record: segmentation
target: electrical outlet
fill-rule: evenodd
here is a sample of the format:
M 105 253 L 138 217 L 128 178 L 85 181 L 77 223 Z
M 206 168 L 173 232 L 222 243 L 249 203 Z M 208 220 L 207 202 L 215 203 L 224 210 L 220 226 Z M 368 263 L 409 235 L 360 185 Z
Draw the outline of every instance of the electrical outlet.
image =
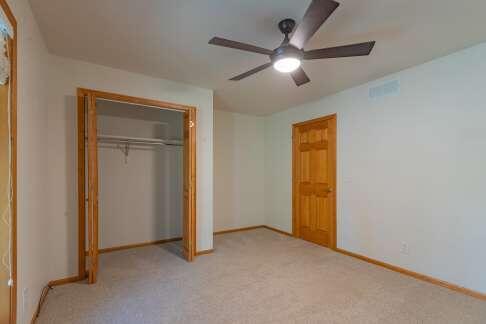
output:
M 401 245 L 401 253 L 407 255 L 409 255 L 410 252 L 408 243 L 404 242 L 402 242 Z

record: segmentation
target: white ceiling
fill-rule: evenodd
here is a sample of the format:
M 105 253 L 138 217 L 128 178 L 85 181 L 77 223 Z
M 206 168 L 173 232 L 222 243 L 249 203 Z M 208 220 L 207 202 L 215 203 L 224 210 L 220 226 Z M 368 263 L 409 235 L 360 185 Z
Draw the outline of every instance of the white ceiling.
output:
M 325 23 L 306 47 L 310 49 L 373 40 L 378 42 L 370 57 L 335 59 L 303 62 L 303 67 L 313 82 L 297 88 L 288 75 L 282 75 L 271 68 L 239 82 L 228 81 L 227 79 L 268 61 L 267 56 L 207 45 L 210 37 L 219 36 L 272 49 L 278 46 L 283 38 L 277 27 L 277 22 L 286 17 L 294 18 L 299 22 L 311 0 L 82 0 L 30 0 L 32 7 L 51 53 L 59 55 L 208 88 L 215 89 L 215 108 L 259 115 L 264 115 L 292 107 L 430 60 L 486 40 L 486 0 L 341 0 L 341 5 L 329 20 Z

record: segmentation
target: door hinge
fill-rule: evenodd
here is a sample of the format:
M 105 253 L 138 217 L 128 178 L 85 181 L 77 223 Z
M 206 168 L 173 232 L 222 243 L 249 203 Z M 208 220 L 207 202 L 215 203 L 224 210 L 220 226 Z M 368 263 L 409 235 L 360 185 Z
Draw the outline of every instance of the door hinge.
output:
M 194 122 L 193 121 L 189 121 L 189 126 L 190 128 L 194 127 Z

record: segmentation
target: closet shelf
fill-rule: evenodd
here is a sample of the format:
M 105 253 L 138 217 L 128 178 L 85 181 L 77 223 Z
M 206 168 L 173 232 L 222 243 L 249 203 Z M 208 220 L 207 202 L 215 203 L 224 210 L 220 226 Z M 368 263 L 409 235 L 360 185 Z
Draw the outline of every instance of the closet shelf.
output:
M 101 134 L 97 136 L 99 142 L 121 143 L 128 144 L 132 144 L 155 145 L 160 145 L 179 146 L 183 146 L 183 141 L 179 140 L 166 140 L 151 138 L 134 137 L 130 137 L 110 135 L 105 135 Z

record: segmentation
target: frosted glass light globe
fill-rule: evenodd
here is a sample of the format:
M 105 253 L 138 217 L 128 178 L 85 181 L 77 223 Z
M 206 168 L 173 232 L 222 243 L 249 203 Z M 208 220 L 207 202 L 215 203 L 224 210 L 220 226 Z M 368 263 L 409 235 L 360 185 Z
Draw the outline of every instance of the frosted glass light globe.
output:
M 296 69 L 300 67 L 301 63 L 302 62 L 298 59 L 293 57 L 286 57 L 288 58 L 283 58 L 278 60 L 274 62 L 273 67 L 278 71 L 284 73 L 289 73 L 296 70 Z

